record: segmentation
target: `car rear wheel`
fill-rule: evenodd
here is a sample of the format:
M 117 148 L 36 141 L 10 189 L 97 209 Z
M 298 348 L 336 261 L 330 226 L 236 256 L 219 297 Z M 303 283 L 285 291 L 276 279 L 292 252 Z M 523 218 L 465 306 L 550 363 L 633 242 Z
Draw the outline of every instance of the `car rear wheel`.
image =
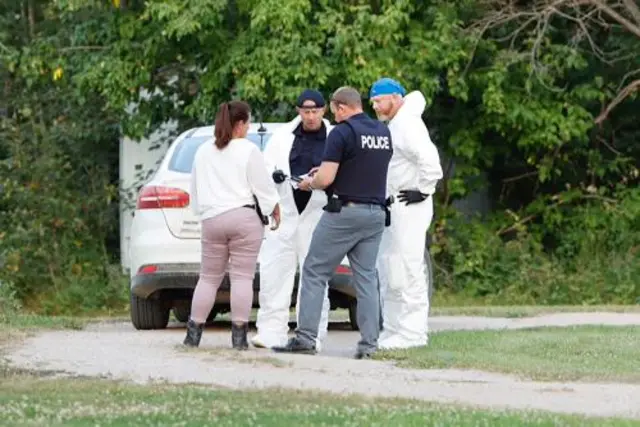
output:
M 188 322 L 190 314 L 190 305 L 183 305 L 181 306 L 177 306 L 172 309 L 174 315 L 177 321 L 184 323 Z M 214 307 L 209 314 L 207 318 L 207 323 L 213 322 L 218 315 L 219 311 Z
M 131 294 L 130 305 L 130 313 L 133 326 L 138 330 L 165 329 L 168 324 L 170 312 L 170 308 L 165 302 L 160 299 L 146 298 L 141 298 L 135 295 Z
M 359 330 L 359 329 L 357 321 L 357 300 L 358 299 L 354 298 L 350 301 L 348 310 L 349 314 L 349 318 L 351 329 L 355 331 Z
M 185 323 L 188 321 L 190 313 L 190 307 L 185 305 L 181 306 L 177 306 L 172 309 L 174 315 L 177 321 L 182 322 L 180 323 Z

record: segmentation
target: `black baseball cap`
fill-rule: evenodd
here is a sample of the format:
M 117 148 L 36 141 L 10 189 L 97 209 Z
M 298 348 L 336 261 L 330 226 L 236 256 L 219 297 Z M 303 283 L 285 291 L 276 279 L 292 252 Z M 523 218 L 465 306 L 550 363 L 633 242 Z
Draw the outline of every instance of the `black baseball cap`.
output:
M 305 101 L 313 101 L 316 108 L 320 108 L 325 106 L 325 99 L 319 91 L 310 89 L 305 89 L 299 96 L 296 103 L 297 107 L 302 108 Z

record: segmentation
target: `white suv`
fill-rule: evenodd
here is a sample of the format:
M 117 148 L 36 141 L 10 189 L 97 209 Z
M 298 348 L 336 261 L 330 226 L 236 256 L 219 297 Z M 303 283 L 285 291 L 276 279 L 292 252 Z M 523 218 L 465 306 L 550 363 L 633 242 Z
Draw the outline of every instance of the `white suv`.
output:
M 190 129 L 178 136 L 170 146 L 155 174 L 139 191 L 130 232 L 129 255 L 131 286 L 131 319 L 135 329 L 166 329 L 171 309 L 179 321 L 184 322 L 188 319 L 192 294 L 198 280 L 200 263 L 200 224 L 189 208 L 190 197 L 188 192 L 193 159 L 197 148 L 205 142 L 213 142 L 213 126 Z M 355 289 L 350 285 L 351 271 L 346 260 L 336 271 L 330 283 L 330 294 L 331 308 L 349 308 L 352 327 L 357 328 L 355 321 Z M 263 150 L 272 132 L 284 123 L 251 124 L 247 138 Z M 213 320 L 216 314 L 230 311 L 230 283 L 227 275 L 219 289 L 214 307 L 209 316 L 209 321 Z M 254 282 L 254 308 L 258 308 L 259 271 L 257 267 Z M 299 277 L 297 274 L 292 299 L 292 307 L 295 302 Z

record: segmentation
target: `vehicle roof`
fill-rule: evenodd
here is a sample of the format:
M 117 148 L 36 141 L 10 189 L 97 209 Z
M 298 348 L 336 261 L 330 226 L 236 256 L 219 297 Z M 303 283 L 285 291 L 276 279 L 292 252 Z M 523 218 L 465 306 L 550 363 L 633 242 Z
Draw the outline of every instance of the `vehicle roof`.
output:
M 188 138 L 192 137 L 213 136 L 215 126 L 204 126 L 200 127 L 193 128 L 187 131 L 186 137 Z M 251 123 L 249 129 L 249 133 L 257 133 L 262 124 L 267 131 L 268 132 L 272 132 L 279 127 L 286 124 L 285 122 L 266 122 L 262 123 Z
M 174 139 L 165 153 L 161 162 L 156 171 L 156 173 L 160 173 L 167 168 L 171 158 L 175 151 L 177 146 L 183 141 L 192 138 L 199 138 L 204 137 L 213 139 L 215 126 L 200 126 L 183 131 L 179 136 Z M 284 122 L 264 122 L 262 125 L 267 129 L 266 133 L 270 133 L 279 127 L 288 123 Z M 249 128 L 248 133 L 253 134 L 258 133 L 262 123 L 251 123 Z

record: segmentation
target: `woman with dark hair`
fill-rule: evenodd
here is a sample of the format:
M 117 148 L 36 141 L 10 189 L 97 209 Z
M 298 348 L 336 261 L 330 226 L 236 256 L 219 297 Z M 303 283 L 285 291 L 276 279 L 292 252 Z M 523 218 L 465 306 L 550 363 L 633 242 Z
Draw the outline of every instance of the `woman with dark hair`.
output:
M 190 196 L 193 212 L 201 218 L 201 257 L 200 276 L 193 295 L 190 318 L 187 324 L 187 333 L 183 344 L 195 347 L 199 346 L 205 322 L 214 304 L 217 292 L 228 266 L 231 286 L 232 347 L 243 350 L 248 348 L 247 333 L 249 317 L 253 299 L 253 282 L 258 254 L 264 234 L 264 225 L 256 211 L 257 206 L 274 220 L 272 229 L 276 229 L 280 224 L 279 196 L 258 147 L 246 138 L 251 117 L 249 104 L 241 101 L 232 101 L 220 105 L 215 122 L 215 144 L 202 144 L 195 155 L 192 171 Z

